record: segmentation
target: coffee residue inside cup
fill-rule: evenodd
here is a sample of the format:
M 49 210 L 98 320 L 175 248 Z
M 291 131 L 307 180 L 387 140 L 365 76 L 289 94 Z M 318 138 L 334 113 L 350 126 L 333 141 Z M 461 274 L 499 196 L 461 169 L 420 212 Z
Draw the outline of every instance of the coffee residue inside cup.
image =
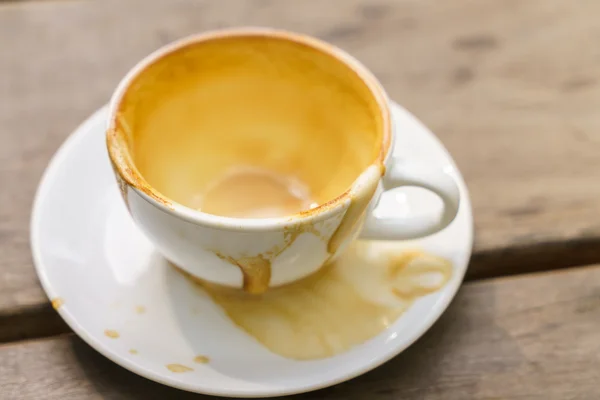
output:
M 212 181 L 203 193 L 196 200 L 199 210 L 214 215 L 239 218 L 264 218 L 281 217 L 295 214 L 308 209 L 316 204 L 311 200 L 310 191 L 306 185 L 293 177 L 285 176 L 263 168 L 253 167 L 236 167 L 228 170 L 223 174 Z
M 192 278 L 224 311 L 234 323 L 274 353 L 288 358 L 300 360 L 320 359 L 341 353 L 372 338 L 387 328 L 420 297 L 439 290 L 448 282 L 452 274 L 452 265 L 448 260 L 420 251 L 407 251 L 400 253 L 388 253 L 377 251 L 367 242 L 356 242 L 333 263 L 301 281 L 272 289 L 260 295 L 250 295 L 239 290 L 226 288 Z

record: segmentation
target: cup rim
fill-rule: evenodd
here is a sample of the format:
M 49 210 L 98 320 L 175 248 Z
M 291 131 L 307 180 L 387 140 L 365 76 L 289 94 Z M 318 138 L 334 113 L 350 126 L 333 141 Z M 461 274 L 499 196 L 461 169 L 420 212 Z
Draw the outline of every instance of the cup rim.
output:
M 220 229 L 261 231 L 287 227 L 291 225 L 316 222 L 327 218 L 343 207 L 346 202 L 351 200 L 351 187 L 336 197 L 311 209 L 287 216 L 267 218 L 238 218 L 214 215 L 187 207 L 170 199 L 151 186 L 124 153 L 128 153 L 123 150 L 124 143 L 118 138 L 116 127 L 119 107 L 124 96 L 134 79 L 148 67 L 160 59 L 179 50 L 202 42 L 225 38 L 260 37 L 267 37 L 290 41 L 310 48 L 340 61 L 363 81 L 376 101 L 382 118 L 382 141 L 379 157 L 373 162 L 379 162 L 383 167 L 392 152 L 394 138 L 392 130 L 388 96 L 382 86 L 372 73 L 359 61 L 345 51 L 329 43 L 308 35 L 279 29 L 260 27 L 238 27 L 240 28 L 217 29 L 187 36 L 160 47 L 139 61 L 120 81 L 109 102 L 108 111 L 109 115 L 106 133 L 106 143 L 111 163 L 116 174 L 142 198 L 163 211 L 195 224 L 213 227 Z

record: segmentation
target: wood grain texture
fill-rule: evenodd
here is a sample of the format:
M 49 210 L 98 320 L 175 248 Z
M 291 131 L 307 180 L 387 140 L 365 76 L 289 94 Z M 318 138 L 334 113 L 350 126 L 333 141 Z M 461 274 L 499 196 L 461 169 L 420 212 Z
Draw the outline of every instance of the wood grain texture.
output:
M 295 397 L 299 399 L 356 400 L 363 399 L 384 400 L 399 399 L 408 400 L 527 399 L 531 400 L 574 399 L 600 399 L 598 380 L 600 343 L 598 336 L 600 325 L 600 265 L 514 278 L 505 278 L 466 284 L 448 310 L 427 334 L 406 351 L 386 364 L 356 379 L 324 390 Z M 0 346 L 0 399 L 127 399 L 200 398 L 143 379 L 109 361 L 74 336 L 70 335 L 52 339 Z
M 558 0 L 466 0 L 448 1 L 424 0 L 242 1 L 172 0 L 105 1 L 23 2 L 0 4 L 0 188 L 0 309 L 0 315 L 11 315 L 22 309 L 34 309 L 46 301 L 33 270 L 28 241 L 28 224 L 33 195 L 43 169 L 58 146 L 83 119 L 107 101 L 118 81 L 135 62 L 156 48 L 182 36 L 207 29 L 244 25 L 266 25 L 310 33 L 343 47 L 371 68 L 394 98 L 422 119 L 445 142 L 464 174 L 472 194 L 476 224 L 475 254 L 467 277 L 476 278 L 600 261 L 600 157 L 600 113 L 596 112 L 600 96 L 596 72 L 600 59 L 598 14 L 600 2 L 593 0 L 570 2 Z

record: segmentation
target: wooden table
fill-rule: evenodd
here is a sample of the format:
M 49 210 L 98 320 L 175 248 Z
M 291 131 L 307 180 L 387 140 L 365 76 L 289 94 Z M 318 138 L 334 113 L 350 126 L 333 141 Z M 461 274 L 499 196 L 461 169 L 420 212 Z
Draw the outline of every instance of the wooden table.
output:
M 341 46 L 363 61 L 382 81 L 392 97 L 419 116 L 447 145 L 465 176 L 473 198 L 476 226 L 476 244 L 466 283 L 447 312 L 433 328 L 411 348 L 380 368 L 352 381 L 298 398 L 353 399 L 600 399 L 600 264 L 600 226 L 600 83 L 597 72 L 600 66 L 600 3 L 596 0 L 452 0 L 307 0 L 201 1 L 197 0 L 83 1 L 47 1 L 0 2 L 0 343 L 0 399 L 201 398 L 145 380 L 109 362 L 72 334 L 49 305 L 34 273 L 28 240 L 28 226 L 33 194 L 43 170 L 53 153 L 78 123 L 107 101 L 117 82 L 136 61 L 154 49 L 181 36 L 211 28 L 242 25 L 266 25 L 310 33 Z

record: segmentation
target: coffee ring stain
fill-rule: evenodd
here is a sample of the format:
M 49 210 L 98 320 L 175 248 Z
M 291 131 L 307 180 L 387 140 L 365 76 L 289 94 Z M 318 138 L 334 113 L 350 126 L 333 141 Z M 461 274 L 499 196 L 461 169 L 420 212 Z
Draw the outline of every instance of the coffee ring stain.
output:
M 202 355 L 199 355 L 195 357 L 193 361 L 196 363 L 201 364 L 206 364 L 210 362 L 210 358 L 206 356 Z
M 167 364 L 166 367 L 168 369 L 172 372 L 177 373 L 184 373 L 188 372 L 193 371 L 193 369 L 184 365 L 180 364 Z
M 52 307 L 56 310 L 57 310 L 62 306 L 65 304 L 64 299 L 60 297 L 57 297 L 53 299 L 52 298 L 51 303 Z
M 106 336 L 112 339 L 116 339 L 120 337 L 120 335 L 116 330 L 112 330 L 108 329 L 104 331 L 105 336 Z
M 146 308 L 144 306 L 140 305 L 139 305 L 135 307 L 135 310 L 136 314 L 144 314 L 146 312 Z

